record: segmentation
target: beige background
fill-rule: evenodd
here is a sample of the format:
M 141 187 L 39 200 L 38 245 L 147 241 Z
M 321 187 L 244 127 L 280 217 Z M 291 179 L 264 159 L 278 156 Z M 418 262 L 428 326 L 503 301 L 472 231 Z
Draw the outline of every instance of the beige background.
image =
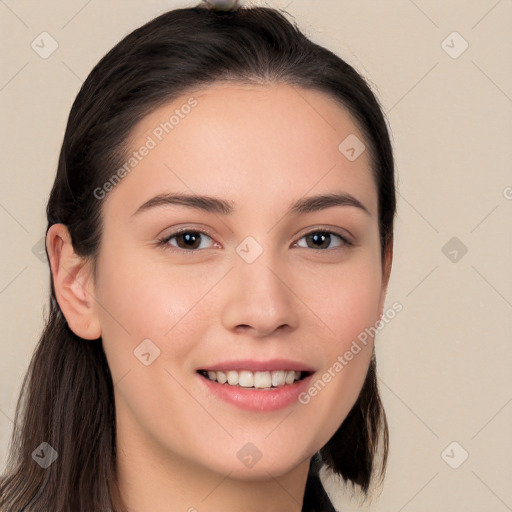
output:
M 388 115 L 394 138 L 399 196 L 394 264 L 387 304 L 399 301 L 404 309 L 378 336 L 377 353 L 383 399 L 390 423 L 391 447 L 387 478 L 382 494 L 369 509 L 377 511 L 512 511 L 512 371 L 512 271 L 512 2 L 508 0 L 451 1 L 419 0 L 345 1 L 269 0 L 268 5 L 286 8 L 311 38 L 342 56 L 370 80 Z M 0 4 L 0 30 L 2 41 L 2 66 L 0 71 L 1 153 L 0 222 L 2 233 L 0 276 L 0 311 L 2 315 L 0 421 L 0 461 L 5 460 L 18 389 L 42 326 L 43 305 L 48 301 L 49 269 L 35 254 L 46 227 L 44 208 L 54 175 L 69 108 L 81 84 L 96 62 L 128 32 L 169 8 L 196 4 L 182 1 L 60 0 L 51 2 L 2 0 Z M 58 42 L 58 50 L 43 60 L 30 45 L 45 30 Z M 334 488 L 333 480 L 325 480 L 336 504 L 346 510 L 363 510 Z M 460 462 L 465 450 L 470 456 L 456 470 L 449 466 Z M 457 237 L 456 246 L 441 250 L 452 237 Z M 462 258 L 461 243 L 468 249 Z M 469 48 L 458 56 L 467 41 Z

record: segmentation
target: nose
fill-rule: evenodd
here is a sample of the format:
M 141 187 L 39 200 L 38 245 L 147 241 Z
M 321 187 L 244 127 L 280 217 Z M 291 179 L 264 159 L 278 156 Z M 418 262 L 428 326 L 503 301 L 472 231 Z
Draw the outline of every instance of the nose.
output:
M 264 251 L 254 262 L 248 263 L 239 257 L 235 262 L 235 267 L 229 274 L 229 281 L 225 286 L 226 292 L 224 306 L 222 310 L 221 319 L 225 328 L 232 332 L 246 332 L 256 337 L 264 337 L 281 331 L 290 332 L 297 328 L 299 319 L 297 310 L 298 300 L 294 294 L 290 273 L 285 271 L 282 267 L 277 266 L 275 261 L 266 255 L 268 251 Z

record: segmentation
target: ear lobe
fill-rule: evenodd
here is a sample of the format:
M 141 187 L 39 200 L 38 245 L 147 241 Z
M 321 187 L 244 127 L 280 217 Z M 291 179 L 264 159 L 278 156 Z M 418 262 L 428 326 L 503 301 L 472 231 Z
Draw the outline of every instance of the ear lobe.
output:
M 381 318 L 383 314 L 384 308 L 384 304 L 391 271 L 393 255 L 393 234 L 388 239 L 385 246 L 384 250 L 384 254 L 382 274 L 382 281 L 381 294 L 379 304 L 379 318 Z
M 94 297 L 94 286 L 91 261 L 77 255 L 74 251 L 70 234 L 65 224 L 54 224 L 49 229 L 46 238 L 46 243 L 56 298 L 62 312 L 71 330 L 78 336 L 85 339 L 98 339 L 101 335 L 101 328 L 97 312 L 96 301 Z

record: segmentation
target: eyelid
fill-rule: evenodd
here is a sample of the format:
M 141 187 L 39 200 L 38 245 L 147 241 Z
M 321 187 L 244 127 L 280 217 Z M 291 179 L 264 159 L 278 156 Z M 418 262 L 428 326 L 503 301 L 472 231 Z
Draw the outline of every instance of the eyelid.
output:
M 311 228 L 306 228 L 297 236 L 296 240 L 299 240 L 305 236 L 314 233 L 321 232 L 338 235 L 346 244 L 351 245 L 356 245 L 355 239 L 352 235 L 348 230 L 337 227 L 326 225 L 318 225 Z
M 170 246 L 169 240 L 182 233 L 187 232 L 200 233 L 198 234 L 204 235 L 211 239 L 213 243 L 218 243 L 215 239 L 206 229 L 202 228 L 197 228 L 190 226 L 186 226 L 181 228 L 177 228 L 169 234 L 162 237 L 158 237 L 158 244 L 169 250 L 177 252 L 195 253 L 199 253 L 205 250 L 203 249 L 183 249 L 178 247 Z
M 185 232 L 196 232 L 204 234 L 210 237 L 210 238 L 214 238 L 214 235 L 210 231 L 208 227 L 203 227 L 203 225 L 185 224 L 180 227 L 170 226 L 160 233 L 170 233 L 167 235 L 158 237 L 163 238 L 169 238 L 175 235 Z
M 337 236 L 341 239 L 341 246 L 328 249 L 320 249 L 308 248 L 306 249 L 322 252 L 326 252 L 338 249 L 342 249 L 346 246 L 354 246 L 356 244 L 351 234 L 347 235 L 343 229 L 323 225 L 319 225 L 311 228 L 305 228 L 295 239 L 293 243 L 294 247 L 303 237 L 316 233 L 322 233 L 333 234 Z M 158 238 L 158 244 L 169 250 L 176 252 L 195 253 L 200 253 L 206 249 L 186 249 L 170 246 L 169 240 L 182 233 L 189 232 L 198 233 L 202 235 L 205 235 L 215 243 L 219 244 L 211 234 L 205 228 L 197 228 L 189 225 L 179 228 L 177 228 L 168 235 Z
M 332 230 L 318 229 L 306 233 L 302 236 L 298 238 L 296 242 L 294 242 L 292 246 L 293 248 L 304 249 L 311 251 L 315 253 L 324 253 L 329 254 L 338 251 L 346 250 L 356 245 L 346 237 Z M 332 242 L 333 236 L 338 238 L 339 242 L 337 246 L 327 248 L 311 247 L 303 246 L 299 245 L 300 241 L 304 239 L 308 236 L 319 233 L 327 234 L 330 238 Z

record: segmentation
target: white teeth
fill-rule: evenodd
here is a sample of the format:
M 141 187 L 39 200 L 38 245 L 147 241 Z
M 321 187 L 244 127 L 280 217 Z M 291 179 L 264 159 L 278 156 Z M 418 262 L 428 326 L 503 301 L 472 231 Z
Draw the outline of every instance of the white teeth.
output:
M 286 384 L 291 384 L 294 382 L 295 378 L 295 372 L 291 371 L 287 373 L 286 378 L 285 380 Z
M 272 372 L 272 385 L 275 386 L 284 385 L 286 381 L 286 377 L 287 373 L 288 372 L 284 371 L 279 370 L 281 371 L 276 371 Z
M 254 379 L 253 377 L 254 384 L 253 384 L 255 388 L 270 388 L 272 385 L 271 373 L 268 371 L 264 372 L 255 372 L 254 375 Z
M 239 375 L 238 380 L 238 385 L 242 387 L 253 387 L 254 385 L 254 380 L 252 372 L 248 371 L 242 371 L 237 375 Z
M 239 380 L 239 376 L 238 372 L 234 371 L 228 371 L 227 374 L 227 382 L 231 385 L 238 385 Z
M 292 370 L 288 371 L 283 370 L 273 371 L 262 371 L 254 372 L 246 370 L 239 371 L 230 370 L 228 371 L 207 371 L 207 375 L 210 380 L 225 384 L 226 382 L 230 385 L 248 388 L 255 388 L 262 389 L 281 386 L 287 384 L 291 384 L 300 379 L 301 372 Z

